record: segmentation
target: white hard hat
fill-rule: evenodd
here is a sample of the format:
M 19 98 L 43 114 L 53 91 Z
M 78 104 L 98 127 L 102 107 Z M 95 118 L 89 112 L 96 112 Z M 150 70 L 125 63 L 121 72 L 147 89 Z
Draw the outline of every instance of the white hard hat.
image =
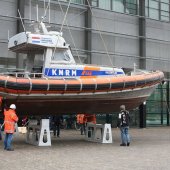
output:
M 15 104 L 11 104 L 10 106 L 10 110 L 11 109 L 15 110 L 16 109 L 16 105 Z

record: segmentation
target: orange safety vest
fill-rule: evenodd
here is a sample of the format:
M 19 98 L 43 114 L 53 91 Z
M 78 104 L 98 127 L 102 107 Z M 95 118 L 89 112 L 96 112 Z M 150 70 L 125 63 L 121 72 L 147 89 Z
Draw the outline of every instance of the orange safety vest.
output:
M 0 96 L 0 108 L 2 104 L 3 97 Z
M 15 110 L 11 109 L 7 110 L 4 110 L 4 117 L 5 115 L 4 122 L 4 131 L 7 133 L 14 133 L 15 129 L 15 124 L 18 120 L 18 118 L 15 112 Z
M 87 120 L 87 122 L 90 122 L 96 124 L 96 115 L 94 114 L 85 114 L 85 116 Z

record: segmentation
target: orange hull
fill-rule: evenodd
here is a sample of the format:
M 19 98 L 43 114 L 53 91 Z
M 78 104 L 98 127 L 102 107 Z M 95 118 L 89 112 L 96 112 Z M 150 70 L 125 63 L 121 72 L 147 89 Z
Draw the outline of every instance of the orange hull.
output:
M 94 78 L 74 79 L 59 79 L 37 78 L 24 78 L 1 75 L 0 78 L 0 92 L 4 97 L 9 98 L 11 97 L 9 96 L 15 96 L 19 97 L 24 95 L 28 97 L 32 95 L 37 96 L 47 97 L 48 99 L 48 95 L 67 94 L 71 93 L 75 94 L 80 93 L 78 94 L 85 93 L 91 93 L 91 92 L 95 93 L 100 92 L 119 91 L 131 89 L 141 88 L 154 85 L 159 83 L 163 80 L 164 76 L 162 72 L 157 71 L 157 72 L 150 73 L 146 74 L 130 76 L 121 76 L 117 77 L 115 76 Z
M 79 79 L 46 79 L 34 78 L 30 79 L 26 78 L 19 78 L 3 76 L 0 76 L 0 92 L 2 97 L 6 98 L 7 105 L 14 103 L 17 105 L 17 113 L 20 115 L 46 115 L 62 113 L 62 114 L 83 113 L 111 113 L 115 111 L 119 111 L 120 104 L 126 104 L 127 109 L 131 109 L 135 108 L 145 101 L 148 96 L 152 93 L 156 86 L 158 84 L 163 80 L 164 76 L 162 72 L 157 71 L 151 73 L 139 75 L 130 76 L 112 77 L 105 78 Z

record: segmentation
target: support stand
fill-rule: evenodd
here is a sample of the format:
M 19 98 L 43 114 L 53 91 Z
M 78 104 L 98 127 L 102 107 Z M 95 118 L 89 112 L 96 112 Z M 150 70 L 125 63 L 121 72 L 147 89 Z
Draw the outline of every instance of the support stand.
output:
M 49 119 L 42 119 L 40 125 L 37 125 L 38 121 L 36 120 L 30 120 L 27 128 L 26 142 L 30 144 L 31 144 L 39 146 L 51 146 L 51 139 L 49 125 Z
M 112 136 L 111 125 L 109 124 L 103 124 L 105 125 L 99 124 L 87 123 L 86 132 L 86 136 L 85 136 L 87 141 L 97 142 L 102 143 L 112 143 Z

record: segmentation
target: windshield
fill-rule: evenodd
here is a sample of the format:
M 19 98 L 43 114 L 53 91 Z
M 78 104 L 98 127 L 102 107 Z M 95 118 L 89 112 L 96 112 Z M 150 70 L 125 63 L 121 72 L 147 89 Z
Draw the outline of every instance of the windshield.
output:
M 57 50 L 59 49 L 55 50 L 55 52 L 52 57 L 52 60 L 55 61 L 70 61 L 71 60 L 69 55 L 67 51 L 65 50 Z

